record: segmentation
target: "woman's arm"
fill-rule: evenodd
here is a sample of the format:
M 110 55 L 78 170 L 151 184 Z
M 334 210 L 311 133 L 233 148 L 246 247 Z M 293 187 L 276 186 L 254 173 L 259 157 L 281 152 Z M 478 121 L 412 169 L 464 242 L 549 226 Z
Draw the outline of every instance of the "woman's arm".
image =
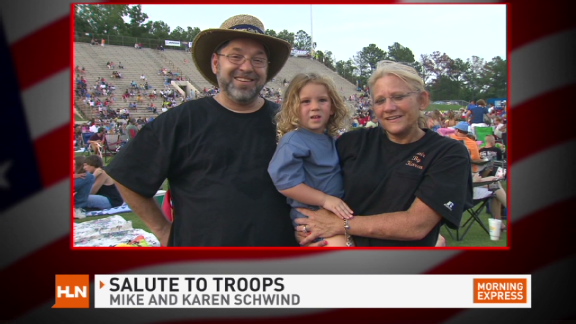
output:
M 399 212 L 385 213 L 375 215 L 355 217 L 347 222 L 350 227 L 348 234 L 359 236 L 392 240 L 419 240 L 425 237 L 441 220 L 441 215 L 436 212 L 417 197 L 408 210 Z M 326 210 L 311 211 L 300 207 L 299 211 L 309 218 L 299 218 L 294 221 L 301 225 L 307 225 L 307 230 L 312 233 L 299 244 L 306 245 L 313 241 L 318 237 L 330 237 L 335 235 L 344 234 L 344 222 L 332 213 Z M 298 230 L 302 231 L 304 226 L 299 226 Z
M 106 179 L 107 175 L 101 168 L 99 168 L 94 171 L 95 181 L 91 189 L 90 194 L 96 194 L 104 183 Z

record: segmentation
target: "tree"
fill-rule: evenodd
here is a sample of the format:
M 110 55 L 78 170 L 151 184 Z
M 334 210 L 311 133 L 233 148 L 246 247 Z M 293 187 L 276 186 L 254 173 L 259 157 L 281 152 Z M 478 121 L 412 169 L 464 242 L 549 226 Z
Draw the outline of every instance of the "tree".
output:
M 141 5 L 133 5 L 128 8 L 127 13 L 130 21 L 127 25 L 127 30 L 128 36 L 139 37 L 146 34 L 147 32 L 146 28 L 143 26 L 144 22 L 148 19 L 148 15 L 146 13 L 142 13 L 141 9 Z
M 294 43 L 295 39 L 294 33 L 289 32 L 285 29 L 284 28 L 277 36 L 277 37 L 286 41 L 289 43 L 294 47 Z
M 468 69 L 464 73 L 462 82 L 464 83 L 464 89 L 463 96 L 468 100 L 474 100 L 478 99 L 481 94 L 484 82 L 482 79 L 483 69 L 484 63 L 483 59 L 476 56 L 471 57 L 473 58 L 467 60 Z
M 84 5 L 76 5 L 76 33 L 88 33 L 92 35 L 96 34 L 117 35 L 122 35 L 127 32 L 127 28 L 122 16 L 128 15 L 128 5 Z
M 174 40 L 183 40 L 187 39 L 185 37 L 186 32 L 185 31 L 182 27 L 178 26 L 173 30 L 172 31 L 169 36 L 169 39 Z
M 457 99 L 460 95 L 462 83 L 452 79 L 446 75 L 442 75 L 436 79 L 430 89 L 431 96 L 432 100 L 444 100 Z
M 324 54 L 324 65 L 335 72 L 336 69 L 334 65 L 334 59 L 333 55 L 331 51 L 326 51 Z
M 397 42 L 396 41 L 393 45 L 388 47 L 388 59 L 398 62 L 413 63 L 415 62 L 414 54 L 412 52 L 409 48 L 403 46 Z
M 197 35 L 202 31 L 197 27 L 191 28 L 193 27 L 187 27 L 187 30 L 185 34 L 184 39 L 189 41 L 193 41 Z
M 484 67 L 484 74 L 483 80 L 487 85 L 485 96 L 487 98 L 498 98 L 507 97 L 508 83 L 508 70 L 507 61 L 502 59 L 501 57 L 497 56 L 492 59 L 492 61 L 488 62 Z
M 170 28 L 165 22 L 161 21 L 150 21 L 145 24 L 148 33 L 148 37 L 153 38 L 161 39 L 164 40 L 169 38 L 170 32 Z
M 384 60 L 388 54 L 374 44 L 369 44 L 369 46 L 363 48 L 358 54 L 356 60 L 355 60 L 360 71 L 360 75 L 371 74 L 376 68 L 378 62 Z
M 356 68 L 353 62 L 350 58 L 347 62 L 341 60 L 337 62 L 335 67 L 338 74 L 343 77 L 347 80 L 352 83 L 356 83 L 356 78 L 354 74 Z
M 378 62 L 386 58 L 387 54 L 383 50 L 379 48 L 374 44 L 369 44 L 369 46 L 365 47 L 353 57 L 355 65 L 354 71 L 357 78 L 359 84 L 366 84 L 369 77 L 376 68 Z
M 296 34 L 294 47 L 297 49 L 301 50 L 312 51 L 312 41 L 311 36 L 308 35 L 305 31 L 301 30 L 299 30 Z
M 318 51 L 315 52 L 315 59 L 319 62 L 323 64 L 324 64 L 324 55 L 323 51 L 318 50 Z

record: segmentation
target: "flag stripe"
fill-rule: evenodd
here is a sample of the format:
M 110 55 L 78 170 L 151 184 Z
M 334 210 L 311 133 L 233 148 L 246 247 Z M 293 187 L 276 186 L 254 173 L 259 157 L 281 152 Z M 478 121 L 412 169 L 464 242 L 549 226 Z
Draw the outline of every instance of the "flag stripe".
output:
M 70 35 L 70 19 L 67 17 L 63 17 L 25 38 L 11 45 L 14 63 L 18 72 L 20 87 L 26 89 L 42 81 L 49 76 L 55 74 L 69 66 L 71 61 L 69 52 L 70 42 L 68 35 Z M 60 37 L 55 36 L 60 34 Z
M 567 86 L 572 86 L 576 81 L 576 75 L 570 71 L 574 70 L 574 58 L 576 54 L 576 29 L 572 29 L 562 33 L 550 35 L 544 38 L 541 38 L 514 50 L 511 56 L 510 65 L 510 70 L 515 79 L 510 85 L 511 100 L 512 108 L 515 108 L 530 100 L 547 93 L 560 90 Z
M 67 178 L 68 180 L 72 170 L 71 166 L 72 136 L 69 125 L 64 125 L 41 137 L 35 141 L 36 155 L 43 183 L 45 187 L 49 187 L 62 180 Z M 56 159 L 60 159 L 65 156 L 69 161 L 65 163 L 54 163 Z M 69 209 L 72 205 L 68 205 Z
M 22 93 L 22 99 L 26 116 L 29 121 L 28 126 L 30 135 L 32 139 L 36 139 L 47 134 L 58 128 L 65 126 L 70 129 L 71 116 L 72 112 L 71 109 L 56 109 L 59 107 L 71 107 L 70 76 L 70 70 L 67 66 L 67 68 L 56 74 L 51 75 L 43 81 L 32 86 Z M 71 141 L 66 142 L 53 142 L 56 143 L 67 143 L 71 150 Z

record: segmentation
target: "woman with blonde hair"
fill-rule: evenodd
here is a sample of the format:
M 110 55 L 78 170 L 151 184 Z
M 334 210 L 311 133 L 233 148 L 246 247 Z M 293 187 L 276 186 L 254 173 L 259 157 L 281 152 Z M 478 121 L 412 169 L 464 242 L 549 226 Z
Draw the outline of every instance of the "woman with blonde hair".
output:
M 345 193 L 344 200 L 354 212 L 354 218 L 344 220 L 324 209 L 314 211 L 303 208 L 298 210 L 309 218 L 296 218 L 297 229 L 301 234 L 301 245 L 323 246 L 322 242 L 313 243 L 316 238 L 352 234 L 356 246 L 435 246 L 439 238 L 440 228 L 444 223 L 453 228 L 459 227 L 463 211 L 472 206 L 472 186 L 470 157 L 466 148 L 461 142 L 442 136 L 421 125 L 421 114 L 430 105 L 430 94 L 425 90 L 423 81 L 414 67 L 391 61 L 381 61 L 369 81 L 374 112 L 380 121 L 379 127 L 358 129 L 343 134 L 336 143 L 343 175 Z
M 287 197 L 287 201 L 292 207 L 290 216 L 293 220 L 304 216 L 295 209 L 301 207 L 315 209 L 322 207 L 332 212 L 343 220 L 352 217 L 352 211 L 341 198 L 344 193 L 340 167 L 335 145 L 335 138 L 350 125 L 351 111 L 337 92 L 333 81 L 326 77 L 313 73 L 295 75 L 286 92 L 286 97 L 281 109 L 277 115 L 277 125 L 279 141 L 276 151 L 269 165 L 268 171 L 278 191 Z M 324 240 L 331 246 L 353 246 L 350 238 L 344 235 L 330 235 Z M 303 226 L 305 232 L 307 227 Z

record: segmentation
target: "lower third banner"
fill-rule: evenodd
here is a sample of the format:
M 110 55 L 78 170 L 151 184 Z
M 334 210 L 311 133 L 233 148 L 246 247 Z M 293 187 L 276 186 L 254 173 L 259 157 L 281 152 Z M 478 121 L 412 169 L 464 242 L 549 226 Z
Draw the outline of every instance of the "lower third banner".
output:
M 526 275 L 95 275 L 94 288 L 94 308 L 100 308 L 531 308 L 531 275 Z

